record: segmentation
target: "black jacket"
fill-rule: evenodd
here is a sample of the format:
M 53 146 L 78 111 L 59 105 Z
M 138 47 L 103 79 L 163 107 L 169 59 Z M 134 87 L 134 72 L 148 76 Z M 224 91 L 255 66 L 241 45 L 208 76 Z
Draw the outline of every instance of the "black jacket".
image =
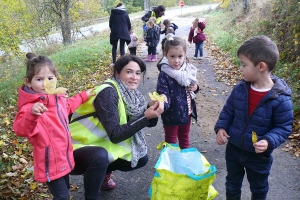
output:
M 128 15 L 126 11 L 125 12 L 125 7 L 123 7 L 121 6 L 111 10 L 111 13 L 109 22 L 109 26 L 111 30 L 110 37 L 110 44 L 113 44 L 113 41 L 117 41 L 117 40 L 121 39 L 125 40 L 128 45 L 131 41 L 129 31 L 131 28 L 131 23 Z
M 146 46 L 152 47 L 156 47 L 159 41 L 159 32 L 157 33 L 154 28 L 151 28 L 147 30 L 146 40 L 147 40 Z

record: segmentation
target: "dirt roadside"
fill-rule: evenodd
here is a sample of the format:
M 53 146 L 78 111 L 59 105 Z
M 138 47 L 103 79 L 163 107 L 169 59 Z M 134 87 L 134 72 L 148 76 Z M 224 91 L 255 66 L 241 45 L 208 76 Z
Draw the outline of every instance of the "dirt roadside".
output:
M 218 146 L 215 142 L 215 135 L 213 128 L 220 112 L 232 88 L 221 82 L 216 82 L 214 78 L 213 59 L 205 49 L 205 59 L 201 60 L 193 60 L 194 45 L 190 45 L 188 49 L 188 58 L 198 69 L 198 75 L 199 85 L 201 89 L 197 96 L 198 122 L 194 122 L 191 127 L 191 147 L 196 147 L 207 159 L 211 164 L 216 166 L 217 170 L 217 178 L 213 184 L 220 195 L 214 199 L 221 200 L 225 199 L 225 183 L 226 169 L 224 155 L 225 146 Z M 141 169 L 130 172 L 124 172 L 116 171 L 113 178 L 117 185 L 115 190 L 101 193 L 101 199 L 109 200 L 145 200 L 149 199 L 148 190 L 151 184 L 151 181 L 155 172 L 154 166 L 159 156 L 159 152 L 156 148 L 157 144 L 163 140 L 163 132 L 161 120 L 155 128 L 146 128 L 145 130 L 148 149 L 149 161 L 147 165 Z M 278 148 L 273 152 L 274 160 L 269 180 L 270 188 L 267 200 L 300 200 L 300 159 L 295 159 L 289 154 Z M 144 95 L 147 101 L 149 100 L 148 93 L 155 91 L 158 73 L 155 63 L 151 62 L 147 64 L 147 73 L 144 80 L 139 89 Z M 176 31 L 176 35 L 187 39 L 190 25 L 194 18 L 183 18 L 173 17 L 170 21 L 177 24 L 180 28 Z M 78 190 L 71 191 L 72 199 L 76 200 L 80 200 L 84 199 L 84 192 L 82 176 L 71 176 L 70 183 L 79 187 Z M 249 189 L 249 185 L 245 178 L 242 190 L 242 200 L 250 199 L 251 194 Z M 144 44 L 140 44 L 138 52 L 138 56 L 145 58 L 147 53 L 147 48 Z M 161 51 L 157 57 L 161 58 Z M 166 200 L 171 198 L 165 197 Z

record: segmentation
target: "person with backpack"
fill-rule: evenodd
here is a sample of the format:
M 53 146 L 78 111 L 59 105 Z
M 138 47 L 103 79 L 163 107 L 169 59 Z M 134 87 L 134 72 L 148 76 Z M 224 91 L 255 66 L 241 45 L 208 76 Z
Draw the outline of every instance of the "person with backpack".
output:
M 156 19 L 156 24 L 159 25 L 161 24 L 161 19 L 163 18 L 160 18 L 164 15 L 165 11 L 165 7 L 162 5 L 160 5 L 156 7 L 155 6 L 142 17 L 141 20 L 145 22 L 146 23 L 151 17 L 155 17 Z
M 189 43 L 195 43 L 195 51 L 194 58 L 196 61 L 198 53 L 199 50 L 200 56 L 200 60 L 204 59 L 203 58 L 203 46 L 205 39 L 206 41 L 206 36 L 203 31 L 206 25 L 205 22 L 200 22 L 198 18 L 197 18 L 193 21 L 193 25 L 190 30 L 188 38 Z
M 156 18 L 156 22 L 154 23 L 160 27 L 161 22 L 162 18 L 163 14 L 164 16 L 165 11 L 165 7 L 162 5 L 158 5 L 160 6 L 153 6 L 151 10 L 147 12 L 146 13 L 146 14 L 140 19 L 146 23 L 143 26 L 143 36 L 145 41 L 147 31 L 147 27 L 146 22 L 148 22 L 149 21 L 151 17 L 155 17 Z

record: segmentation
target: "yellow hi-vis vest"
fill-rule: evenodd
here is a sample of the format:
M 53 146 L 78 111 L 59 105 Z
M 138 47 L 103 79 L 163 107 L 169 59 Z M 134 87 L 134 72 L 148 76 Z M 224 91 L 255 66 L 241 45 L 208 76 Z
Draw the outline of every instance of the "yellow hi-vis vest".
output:
M 92 97 L 78 108 L 75 111 L 72 115 L 70 126 L 71 135 L 73 140 L 73 148 L 76 149 L 86 146 L 99 146 L 105 148 L 108 152 L 109 163 L 110 163 L 119 158 L 126 159 L 124 160 L 131 161 L 132 159 L 132 155 L 131 138 L 117 144 L 112 143 L 109 138 L 104 128 L 99 120 L 95 115 L 95 111 L 93 103 L 98 93 L 104 89 L 108 87 L 112 87 L 111 85 L 106 83 L 112 83 L 117 92 L 119 97 L 118 104 L 118 108 L 120 119 L 120 125 L 127 123 L 127 118 L 125 106 L 116 82 L 108 78 L 105 83 L 95 88 L 96 95 Z
M 156 15 L 154 11 L 152 11 L 151 14 L 152 15 L 148 18 L 151 19 L 149 18 L 154 17 L 156 18 L 156 23 L 158 26 L 161 22 L 162 17 L 161 19 L 161 17 L 156 17 Z

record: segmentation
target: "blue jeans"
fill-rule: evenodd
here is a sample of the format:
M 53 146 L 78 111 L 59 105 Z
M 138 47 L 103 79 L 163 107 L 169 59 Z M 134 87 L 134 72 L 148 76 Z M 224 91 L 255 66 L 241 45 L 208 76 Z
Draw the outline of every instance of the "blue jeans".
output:
M 195 43 L 195 52 L 194 57 L 197 57 L 198 53 L 199 50 L 200 56 L 201 57 L 203 57 L 203 45 L 204 41 L 203 41 L 199 43 Z
M 261 154 L 246 152 L 236 147 L 229 142 L 228 143 L 226 149 L 226 165 L 227 169 L 226 184 L 225 182 L 226 188 L 226 196 L 231 197 L 235 197 L 241 195 L 241 189 L 244 176 L 246 172 L 253 198 L 259 200 L 265 200 L 269 189 L 268 181 L 268 177 L 270 173 L 270 170 L 272 165 L 273 159 L 272 155 L 268 156 Z
M 69 175 L 65 175 L 65 176 L 55 180 L 45 183 L 47 184 L 51 194 L 53 195 L 53 200 L 69 200 L 69 187 L 70 189 L 69 180 Z

